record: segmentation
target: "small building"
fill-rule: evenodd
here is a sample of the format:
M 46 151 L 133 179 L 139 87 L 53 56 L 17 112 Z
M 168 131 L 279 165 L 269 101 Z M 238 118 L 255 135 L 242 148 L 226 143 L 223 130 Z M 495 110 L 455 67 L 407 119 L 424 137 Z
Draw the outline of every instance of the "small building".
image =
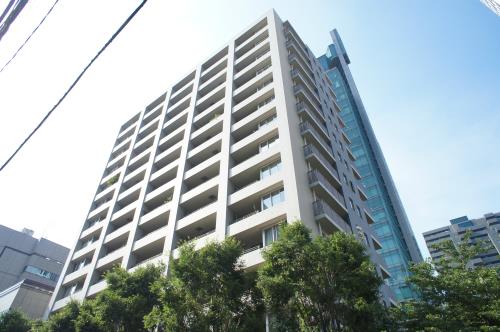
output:
M 12 309 L 18 309 L 32 318 L 41 318 L 44 313 L 62 270 L 65 261 L 70 249 L 44 238 L 36 239 L 33 235 L 33 231 L 26 229 L 19 231 L 0 225 L 0 313 Z

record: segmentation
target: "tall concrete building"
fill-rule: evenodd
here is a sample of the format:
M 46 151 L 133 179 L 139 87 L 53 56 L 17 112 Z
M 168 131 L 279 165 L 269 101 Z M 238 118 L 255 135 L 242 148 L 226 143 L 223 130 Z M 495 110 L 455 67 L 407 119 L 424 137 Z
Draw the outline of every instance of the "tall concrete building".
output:
M 102 275 L 116 264 L 129 270 L 153 262 L 168 262 L 169 257 L 177 257 L 179 242 L 187 240 L 194 241 L 197 248 L 211 241 L 233 236 L 243 244 L 245 250 L 242 258 L 247 269 L 255 269 L 263 260 L 261 251 L 278 237 L 277 227 L 280 223 L 301 220 L 317 235 L 340 231 L 354 233 L 364 241 L 381 277 L 389 276 L 375 249 L 381 246 L 367 224 L 374 222 L 365 203 L 366 196 L 361 188 L 360 175 L 354 166 L 354 156 L 347 146 L 348 138 L 342 131 L 343 125 L 329 80 L 323 76 L 320 64 L 288 22 L 283 23 L 274 11 L 270 11 L 178 81 L 166 92 L 121 127 L 79 238 L 69 257 L 51 305 L 52 312 L 60 309 L 72 298 L 81 299 L 94 296 L 106 286 Z M 390 289 L 385 285 L 382 290 L 387 304 L 392 298 Z
M 500 0 L 481 0 L 482 3 L 497 15 L 500 16 Z
M 432 259 L 440 259 L 444 254 L 441 250 L 433 248 L 433 245 L 440 243 L 444 241 L 450 240 L 457 245 L 462 242 L 464 236 L 467 231 L 471 231 L 471 236 L 470 240 L 474 243 L 481 240 L 491 246 L 490 250 L 474 258 L 470 263 L 473 266 L 496 266 L 500 267 L 500 212 L 486 214 L 481 218 L 469 220 L 467 216 L 464 216 L 450 220 L 450 226 L 442 227 L 423 233 L 425 241 L 431 255 Z
M 19 309 L 32 318 L 41 318 L 45 312 L 69 252 L 68 248 L 43 238 L 39 239 L 33 237 L 33 232 L 25 229 L 21 232 L 0 225 L 0 312 L 15 308 Z
M 333 43 L 327 47 L 327 52 L 319 60 L 327 76 L 330 80 L 341 111 L 340 115 L 346 126 L 345 131 L 349 140 L 347 144 L 356 158 L 355 164 L 361 176 L 368 199 L 369 210 L 375 221 L 371 226 L 373 231 L 381 241 L 382 248 L 377 251 L 383 256 L 391 275 L 389 284 L 400 301 L 409 299 L 415 296 L 405 279 L 409 276 L 409 266 L 411 262 L 420 262 L 422 257 L 415 238 L 379 144 L 373 130 L 349 68 L 350 61 L 341 39 L 337 31 L 333 29 L 331 36 Z

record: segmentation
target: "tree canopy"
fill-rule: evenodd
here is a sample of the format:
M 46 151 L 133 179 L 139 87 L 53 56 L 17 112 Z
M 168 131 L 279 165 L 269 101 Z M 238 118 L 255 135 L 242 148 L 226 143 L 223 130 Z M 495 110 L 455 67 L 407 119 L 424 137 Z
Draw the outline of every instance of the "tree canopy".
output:
M 467 233 L 462 241 L 457 245 L 450 241 L 446 241 L 435 245 L 435 249 L 441 249 L 444 255 L 435 261 L 428 260 L 412 267 L 410 281 L 420 295 L 418 299 L 406 302 L 394 311 L 395 319 L 402 328 L 413 331 L 500 331 L 500 273 L 498 268 L 490 268 L 479 265 L 474 267 L 470 264 L 472 259 L 487 250 L 483 242 L 473 243 L 470 238 L 471 234 Z
M 299 221 L 288 225 L 284 225 L 280 232 L 280 237 L 264 253 L 265 262 L 259 272 L 258 285 L 263 293 L 266 304 L 273 318 L 274 328 L 278 330 L 331 331 L 373 331 L 378 330 L 384 308 L 379 301 L 379 288 L 382 283 L 368 257 L 363 246 L 353 235 L 337 232 L 329 236 L 312 238 L 309 229 Z
M 26 332 L 30 331 L 31 323 L 29 319 L 21 312 L 17 310 L 8 310 L 0 315 L 0 331 L 19 332 Z
M 154 288 L 159 299 L 160 303 L 146 318 L 146 326 L 152 329 L 157 328 L 163 331 L 250 331 L 262 329 L 264 321 L 264 314 L 259 292 L 255 287 L 255 277 L 251 274 L 245 273 L 239 259 L 242 253 L 242 247 L 234 238 L 228 238 L 224 241 L 211 243 L 196 251 L 193 244 L 181 245 L 179 258 L 171 261 L 169 276 L 158 280 Z

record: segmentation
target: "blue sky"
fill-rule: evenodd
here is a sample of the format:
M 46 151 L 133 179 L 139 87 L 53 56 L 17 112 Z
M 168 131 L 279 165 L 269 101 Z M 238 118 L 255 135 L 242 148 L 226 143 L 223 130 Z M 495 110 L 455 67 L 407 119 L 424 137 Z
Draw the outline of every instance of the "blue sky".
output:
M 449 219 L 463 215 L 478 217 L 485 213 L 500 211 L 500 19 L 476 0 L 364 1 L 359 0 L 317 1 L 168 1 L 150 0 L 141 13 L 99 60 L 81 83 L 11 165 L 0 176 L 0 223 L 18 229 L 29 226 L 38 234 L 72 247 L 84 220 L 117 132 L 121 124 L 167 89 L 170 85 L 273 6 L 284 21 L 288 19 L 317 56 L 322 54 L 330 42 L 329 32 L 333 27 L 339 30 L 352 63 L 351 69 L 422 250 L 427 255 L 421 235 L 424 231 L 447 224 Z M 90 0 L 83 2 L 61 1 L 30 43 L 0 77 L 0 160 L 4 160 L 29 130 L 52 105 L 80 70 L 139 1 L 125 0 L 104 1 Z M 41 0 L 28 4 L 0 44 L 0 64 L 4 63 L 53 2 Z

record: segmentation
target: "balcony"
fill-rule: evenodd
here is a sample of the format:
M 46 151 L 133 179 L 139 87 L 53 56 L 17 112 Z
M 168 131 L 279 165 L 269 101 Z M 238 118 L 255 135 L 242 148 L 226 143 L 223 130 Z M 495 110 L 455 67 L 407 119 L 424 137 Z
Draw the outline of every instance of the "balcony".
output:
M 179 258 L 180 254 L 181 245 L 189 243 L 190 244 L 194 244 L 194 250 L 198 250 L 211 242 L 215 241 L 216 237 L 215 228 L 208 230 L 201 230 L 198 232 L 205 232 L 198 235 L 193 235 L 193 237 L 185 236 L 180 238 L 177 243 L 176 248 L 173 250 L 172 255 L 174 259 Z
M 345 219 L 332 209 L 328 204 L 320 200 L 316 200 L 318 201 L 313 202 L 313 209 L 316 220 L 320 223 L 322 230 L 329 234 L 338 231 L 346 232 L 350 233 L 351 231 L 349 224 L 345 220 Z
M 224 99 L 220 100 L 204 110 L 203 112 L 199 113 L 194 116 L 193 123 L 195 128 L 200 128 L 207 124 L 215 118 L 216 118 L 224 113 Z
M 198 99 L 196 103 L 196 114 L 200 114 L 213 105 L 224 98 L 225 94 L 226 84 L 224 83 L 204 96 Z
M 316 85 L 316 81 L 315 83 L 314 77 L 310 76 L 313 75 L 305 69 L 304 68 L 300 63 L 299 63 L 294 66 L 292 66 L 292 68 L 291 75 L 294 80 L 302 82 L 306 85 L 309 90 L 314 91 L 315 96 L 314 97 L 319 100 L 319 96 L 317 92 Z
M 162 135 L 163 137 L 166 136 L 177 129 L 184 126 L 185 125 L 187 120 L 188 110 L 186 109 L 175 116 L 171 118 L 167 118 L 163 126 Z
M 106 212 L 109 208 L 111 199 L 108 199 L 110 200 L 100 202 L 98 205 L 94 205 L 93 209 L 91 211 L 88 216 L 88 219 L 91 219 L 99 215 L 105 214 Z
M 154 132 L 158 128 L 160 121 L 158 118 L 157 120 L 153 121 L 150 122 L 146 124 L 139 130 L 138 137 L 140 139 L 149 135 Z
M 132 127 L 126 131 L 121 133 L 117 138 L 115 142 L 115 148 L 133 135 L 135 130 L 135 126 L 133 127 Z
M 221 149 L 221 145 L 222 133 L 220 133 L 215 136 L 194 148 L 189 151 L 187 157 L 189 163 L 192 168 L 208 159 L 216 154 L 220 153 Z
M 89 287 L 87 294 L 88 297 L 92 297 L 96 295 L 105 289 L 106 289 L 107 285 L 106 280 L 99 280 L 99 281 Z
M 211 121 L 206 124 L 202 127 L 194 131 L 191 135 L 191 144 L 193 148 L 199 145 L 217 135 L 222 132 L 223 126 L 223 117 L 217 114 L 213 117 Z
M 125 155 L 128 150 L 130 147 L 130 142 L 128 142 L 125 146 L 111 154 L 107 167 L 109 168 L 110 167 L 113 165 L 117 164 L 122 158 L 125 158 Z
M 181 207 L 184 214 L 184 216 L 188 216 L 205 207 L 217 201 L 218 191 L 218 183 L 217 178 L 213 178 L 188 192 L 181 195 L 180 202 L 179 206 Z
M 236 106 L 243 101 L 259 92 L 269 85 L 272 84 L 273 80 L 272 72 L 271 68 L 267 68 L 267 69 L 260 73 L 238 88 L 233 92 L 233 99 Z
M 325 157 L 329 162 L 334 164 L 336 162 L 331 146 L 331 142 L 325 141 L 312 125 L 308 122 L 303 122 L 299 124 L 300 128 L 300 131 L 303 136 L 308 144 L 312 144 L 321 150 L 321 151 Z
M 224 69 L 209 79 L 199 86 L 198 91 L 198 98 L 200 98 L 208 94 L 221 85 L 226 81 L 227 70 L 224 67 Z
M 152 225 L 167 223 L 170 215 L 171 203 L 164 199 L 165 204 L 159 205 L 155 209 L 151 210 L 143 209 L 143 214 L 140 220 L 139 225 L 147 228 L 150 227 L 154 227 Z
M 178 221 L 176 227 L 176 231 L 186 230 L 186 232 L 192 229 L 196 229 L 195 225 L 199 223 L 206 226 L 213 224 L 215 229 L 215 218 L 217 210 L 217 202 L 211 199 L 208 204 L 204 205 L 199 205 L 197 209 L 185 211 L 184 217 Z
M 193 89 L 193 83 L 191 82 L 190 84 L 186 85 L 181 89 L 174 93 L 170 96 L 169 104 L 172 105 L 176 104 L 178 101 L 184 98 L 188 95 L 192 93 Z
M 112 214 L 110 222 L 113 224 L 118 225 L 122 225 L 132 221 L 137 204 L 132 203 L 124 207 L 116 206 L 115 207 L 116 211 Z
M 213 163 L 205 168 L 201 169 L 199 172 L 193 173 L 188 174 L 186 171 L 185 175 L 184 182 L 186 193 L 206 183 L 219 176 L 220 161 L 218 160 Z
M 177 175 L 178 167 L 178 162 L 174 162 L 156 171 L 153 169 L 154 173 L 151 175 L 150 180 L 151 189 L 154 190 L 175 179 Z
M 132 171 L 128 171 L 125 177 L 124 178 L 123 183 L 122 185 L 127 188 L 129 188 L 142 181 L 143 180 L 145 176 L 145 172 L 147 168 L 147 165 L 144 165 Z
M 367 201 L 368 199 L 367 195 L 365 193 L 361 188 L 360 186 L 357 186 L 358 193 L 361 200 L 363 201 Z
M 244 266 L 247 271 L 252 271 L 254 270 L 264 262 L 264 260 L 262 256 L 262 250 L 263 249 L 259 248 L 255 250 L 249 251 L 243 254 L 240 259 Z
M 318 150 L 314 145 L 310 144 L 303 147 L 306 160 L 310 163 L 310 167 L 317 169 L 322 169 L 324 170 L 323 174 L 326 174 L 328 179 L 334 183 L 340 183 L 340 178 L 335 166 L 323 156 L 323 153 Z
M 371 215 L 366 209 L 363 209 L 367 223 L 370 224 L 374 224 L 375 222 L 374 218 Z
M 230 151 L 232 159 L 233 158 L 235 166 L 270 148 L 271 146 L 279 144 L 278 130 L 277 121 L 261 128 L 255 132 L 232 145 Z
M 269 37 L 269 34 L 267 26 L 265 26 L 244 42 L 243 42 L 238 46 L 235 49 L 235 56 L 236 60 L 240 58 L 253 49 L 260 43 Z
M 123 125 L 122 126 L 120 129 L 120 134 L 119 132 L 118 138 L 123 137 L 124 134 L 127 133 L 130 128 L 136 124 L 140 117 L 140 113 L 139 113 L 135 115 Z
M 347 219 L 348 213 L 344 197 L 339 190 L 332 185 L 320 172 L 316 170 L 308 171 L 308 177 L 309 183 L 311 188 L 315 190 L 315 195 L 323 198 L 330 206 L 334 206 L 337 213 Z M 337 183 L 337 186 L 340 187 L 340 183 Z
M 256 34 L 262 31 L 262 29 L 266 27 L 267 25 L 267 18 L 264 18 L 256 24 L 251 28 L 247 30 L 240 36 L 235 40 L 235 46 L 237 47 L 241 45 L 246 42 Z
M 121 261 L 126 253 L 126 242 L 124 243 L 119 243 L 120 247 L 105 247 L 106 249 L 106 255 L 101 258 L 97 261 L 96 268 L 97 269 L 101 268 L 107 265 L 113 265 L 117 263 L 119 261 Z
M 158 148 L 160 153 L 164 152 L 183 140 L 185 134 L 185 130 L 184 126 L 181 126 L 170 132 L 160 139 L 162 140 L 159 141 Z
M 263 107 L 272 102 L 275 99 L 273 85 L 270 85 L 265 88 L 259 91 L 251 98 L 248 98 L 244 101 L 240 103 L 235 107 L 234 106 L 232 112 L 235 123 L 241 121 L 242 119 Z
M 297 35 L 297 34 L 289 30 L 285 32 L 286 36 L 286 46 L 289 50 L 293 50 L 294 51 L 302 57 L 306 62 L 310 64 L 309 57 L 309 55 L 304 45 L 305 45 Z
M 330 141 L 330 137 L 329 137 L 325 121 L 323 116 L 318 112 L 316 110 L 314 111 L 310 108 L 303 102 L 299 102 L 296 106 L 297 108 L 297 112 L 301 118 L 303 122 L 309 120 L 311 124 L 313 124 L 318 133 L 321 134 L 322 138 L 326 141 Z M 301 117 L 305 117 L 308 119 L 305 120 Z
M 164 168 L 172 165 L 172 163 L 177 162 L 180 157 L 181 149 L 183 145 L 182 140 L 173 146 L 166 150 L 159 149 L 154 161 L 154 170 L 160 170 Z
M 252 76 L 252 71 L 259 70 L 258 66 L 265 62 L 265 63 L 270 65 L 271 61 L 270 54 L 270 46 L 268 40 L 264 40 L 257 45 L 255 47 L 251 52 L 249 52 L 243 57 L 239 59 L 235 62 L 235 75 L 234 77 L 236 86 L 240 86 L 244 83 L 240 82 L 245 80 Z
M 174 99 L 185 90 L 188 86 L 192 84 L 196 73 L 195 70 L 181 80 L 172 87 L 171 92 L 170 100 L 171 102 L 173 98 Z
M 149 148 L 144 151 L 130 160 L 128 165 L 128 169 L 131 173 L 137 169 L 147 163 L 150 157 L 151 152 L 152 148 Z
M 168 225 L 169 217 L 169 209 L 164 213 L 151 213 L 157 209 L 154 210 L 149 212 L 149 213 L 143 210 L 143 214 L 139 221 L 138 228 L 139 234 L 138 232 L 139 239 L 155 231 Z
M 155 120 L 159 117 L 161 113 L 163 108 L 163 104 L 161 104 L 155 109 L 144 115 L 142 126 L 144 126 Z
M 312 102 L 315 108 L 320 109 L 321 109 L 321 104 L 317 91 L 315 87 L 310 85 L 307 83 L 305 81 L 301 76 L 301 74 L 296 74 L 296 76 L 293 82 L 294 82 L 294 91 L 295 95 L 304 97 L 305 98 L 309 99 L 308 102 Z
M 345 149 L 349 158 L 353 163 L 356 159 L 354 155 L 351 150 L 347 147 L 345 147 Z
M 151 132 L 151 133 L 141 138 L 134 144 L 134 148 L 132 154 L 132 156 L 138 155 L 148 148 L 151 147 L 154 141 L 155 135 L 156 137 L 156 132 Z
M 188 108 L 191 102 L 192 96 L 193 95 L 189 94 L 184 97 L 174 104 L 170 106 L 169 107 L 165 116 L 169 119 L 170 119 L 181 113 L 183 111 Z
M 228 48 L 226 47 L 202 65 L 202 70 L 200 80 L 201 84 L 205 83 L 216 75 L 221 71 L 227 67 L 227 58 Z
M 210 241 L 215 239 L 216 216 L 215 207 L 213 207 L 213 210 L 207 209 L 201 214 L 199 216 L 196 220 L 188 219 L 190 220 L 181 219 L 182 222 L 178 223 L 176 232 L 178 240 L 175 245 L 176 249 L 174 249 L 173 254 L 174 257 L 178 257 L 179 253 L 179 246 L 186 242 L 194 243 L 196 249 L 200 248 Z
M 149 243 L 153 243 L 159 241 L 161 241 L 165 239 L 167 235 L 167 227 L 166 225 L 162 227 L 150 232 L 151 233 L 143 234 L 142 233 L 142 237 L 141 237 L 134 242 L 132 251 L 136 251 L 142 248 L 146 247 Z

